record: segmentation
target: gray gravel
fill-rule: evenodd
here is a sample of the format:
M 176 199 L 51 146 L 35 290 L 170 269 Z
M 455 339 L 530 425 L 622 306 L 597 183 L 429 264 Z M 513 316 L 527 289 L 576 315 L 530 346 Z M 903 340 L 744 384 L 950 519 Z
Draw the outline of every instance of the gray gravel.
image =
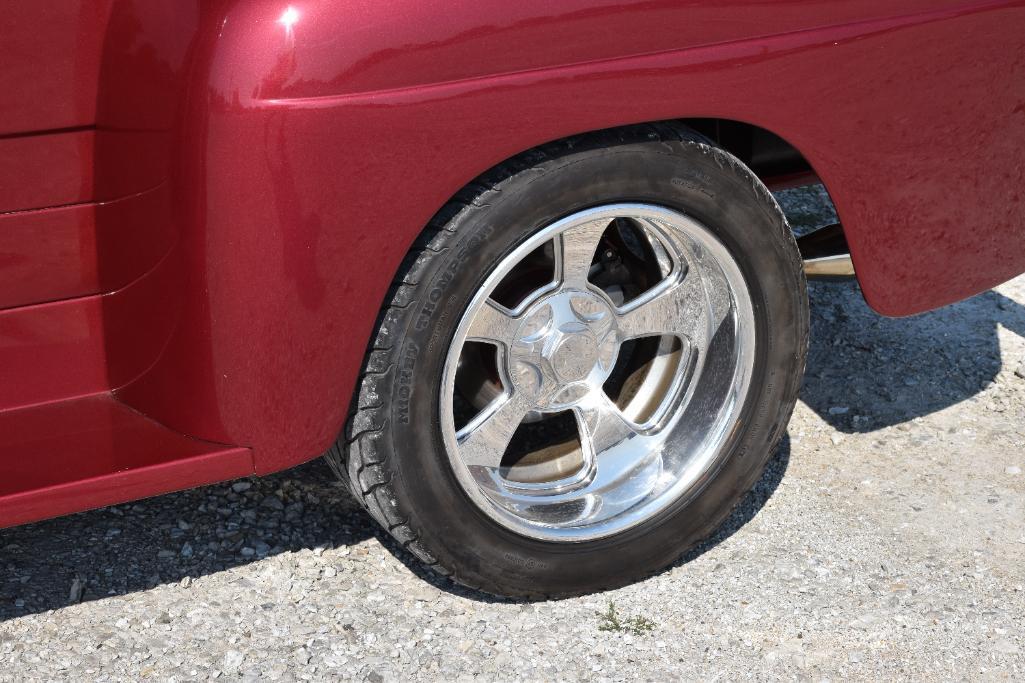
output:
M 850 679 L 1024 679 L 1025 666 L 1025 276 L 973 300 L 904 321 L 879 318 L 866 307 L 855 284 L 812 284 L 813 331 L 807 378 L 788 435 L 765 476 L 716 537 L 655 578 L 610 593 L 550 603 L 507 603 L 455 587 L 421 570 L 337 487 L 321 461 L 276 476 L 219 485 L 0 532 L 0 679 L 319 679 L 337 677 L 372 681 L 414 679 L 642 680 L 767 678 Z M 830 219 L 820 191 L 785 193 L 789 215 L 805 226 Z

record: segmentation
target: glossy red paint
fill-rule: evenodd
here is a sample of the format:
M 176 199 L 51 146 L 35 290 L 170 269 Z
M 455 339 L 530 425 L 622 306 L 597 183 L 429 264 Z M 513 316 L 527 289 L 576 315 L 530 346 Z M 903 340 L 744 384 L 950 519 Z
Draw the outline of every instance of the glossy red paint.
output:
M 0 28 L 0 135 L 88 126 L 96 121 L 98 74 L 112 4 L 112 0 L 92 0 L 71 6 L 66 0 L 34 0 L 30 2 L 5 4 Z
M 108 387 L 103 350 L 103 331 L 100 297 L 90 297 L 24 308 L 0 311 L 0 378 L 0 411 L 46 402 L 72 398 L 104 391 Z M 2 466 L 6 475 L 6 438 Z
M 19 136 L 0 140 L 0 211 L 7 212 L 78 203 L 91 199 L 94 194 L 93 176 L 95 132 L 91 130 L 36 136 Z
M 205 2 L 110 0 L 83 11 L 49 0 L 17 7 L 0 37 L 21 40 L 29 27 L 40 33 L 39 46 L 77 56 L 73 70 L 57 56 L 0 67 L 1 109 L 22 127 L 0 129 L 0 212 L 0 246 L 0 300 L 0 330 L 0 409 L 105 391 L 181 435 L 251 448 L 257 472 L 273 472 L 319 454 L 338 434 L 379 305 L 399 262 L 430 217 L 462 186 L 500 161 L 544 142 L 588 130 L 664 119 L 719 118 L 751 123 L 780 135 L 800 150 L 826 184 L 841 216 L 865 297 L 888 316 L 916 313 L 979 292 L 1025 270 L 1022 148 L 1025 134 L 1025 0 L 726 0 L 714 3 L 665 0 L 470 1 L 228 0 Z M 51 110 L 36 94 L 44 87 L 64 104 Z M 6 473 L 6 444 L 0 435 L 0 474 Z M 167 488 L 150 478 L 141 496 Z M 50 304 L 24 304 L 107 292 Z
M 150 271 L 127 286 L 108 295 L 84 297 L 0 311 L 0 378 L 0 411 L 41 403 L 72 399 L 125 385 L 143 374 L 160 355 L 177 320 L 174 289 L 177 284 L 176 260 L 169 254 Z
M 210 444 L 178 435 L 113 400 L 107 393 L 53 404 L 0 413 L 0 432 L 5 435 L 3 469 L 5 477 L 0 480 L 0 527 L 99 506 L 127 501 L 151 494 L 155 490 L 166 491 L 185 488 L 252 474 L 252 462 L 248 450 Z
M 0 309 L 114 291 L 127 285 L 151 269 L 168 253 L 176 238 L 175 226 L 165 208 L 169 205 L 169 186 L 165 183 L 151 190 L 108 202 L 92 202 L 57 208 L 0 214 L 0 271 L 4 273 L 3 286 L 0 290 Z M 104 257 L 101 264 L 100 251 L 102 246 Z

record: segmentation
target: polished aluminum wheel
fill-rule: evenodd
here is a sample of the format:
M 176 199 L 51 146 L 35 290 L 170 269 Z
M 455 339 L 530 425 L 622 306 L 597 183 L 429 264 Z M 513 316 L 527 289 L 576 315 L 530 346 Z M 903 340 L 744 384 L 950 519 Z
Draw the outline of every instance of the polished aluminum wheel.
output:
M 746 282 L 726 247 L 703 225 L 680 212 L 646 204 L 613 204 L 580 211 L 542 229 L 497 264 L 470 303 L 456 331 L 447 356 L 441 391 L 441 423 L 447 454 L 463 488 L 484 513 L 518 533 L 547 540 L 580 541 L 607 536 L 637 525 L 697 493 L 715 472 L 738 423 L 750 386 L 755 347 L 754 316 Z

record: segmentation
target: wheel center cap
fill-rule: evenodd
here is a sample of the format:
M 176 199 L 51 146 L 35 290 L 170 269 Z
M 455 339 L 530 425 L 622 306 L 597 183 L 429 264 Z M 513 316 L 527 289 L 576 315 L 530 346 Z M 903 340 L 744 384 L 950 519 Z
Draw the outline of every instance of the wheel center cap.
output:
M 547 411 L 560 410 L 574 404 L 603 382 L 611 371 L 618 347 L 614 313 L 610 305 L 595 293 L 573 290 L 564 290 L 548 296 L 534 304 L 524 316 L 509 354 L 509 375 L 516 389 L 531 395 L 538 410 Z
M 588 331 L 566 334 L 562 335 L 556 342 L 555 346 L 549 358 L 551 365 L 558 377 L 564 382 L 573 382 L 582 380 L 589 374 L 598 361 L 598 346 L 596 340 Z

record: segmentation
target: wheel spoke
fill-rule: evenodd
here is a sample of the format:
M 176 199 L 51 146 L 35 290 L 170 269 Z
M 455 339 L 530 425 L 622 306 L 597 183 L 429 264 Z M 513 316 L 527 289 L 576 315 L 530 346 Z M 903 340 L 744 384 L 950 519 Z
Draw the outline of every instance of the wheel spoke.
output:
M 645 297 L 636 305 L 619 315 L 619 329 L 622 340 L 661 335 L 683 336 L 691 343 L 692 347 L 702 351 L 706 348 L 712 332 L 719 326 L 729 310 L 729 303 L 710 300 L 700 274 L 692 269 L 680 279 L 663 287 L 657 287 L 651 294 L 650 298 Z
M 468 424 L 457 436 L 458 445 L 460 456 L 465 464 L 495 468 L 499 466 L 510 441 L 531 406 L 517 393 L 513 393 L 491 409 L 487 410 Z
M 581 444 L 586 458 L 591 458 L 633 436 L 637 433 L 633 425 L 627 420 L 619 409 L 603 391 L 598 390 L 591 393 L 589 397 L 574 407 L 578 420 Z
M 466 337 L 470 341 L 480 341 L 509 346 L 512 342 L 518 320 L 488 298 L 476 313 L 471 321 Z
M 563 232 L 556 244 L 558 276 L 565 288 L 585 290 L 587 287 L 588 276 L 599 240 L 612 220 L 604 218 L 586 222 Z

